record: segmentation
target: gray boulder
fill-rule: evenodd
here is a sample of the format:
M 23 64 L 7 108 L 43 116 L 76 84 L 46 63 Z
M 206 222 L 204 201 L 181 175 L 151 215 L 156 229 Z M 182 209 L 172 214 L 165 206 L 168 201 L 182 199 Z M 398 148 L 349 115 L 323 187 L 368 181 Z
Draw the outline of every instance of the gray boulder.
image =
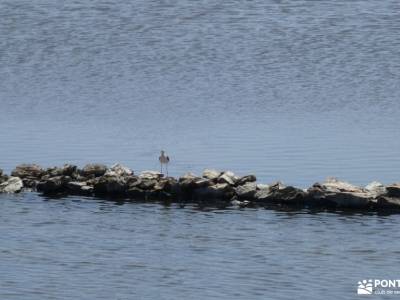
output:
M 124 194 L 127 190 L 127 182 L 125 178 L 121 176 L 103 176 L 98 179 L 98 181 L 94 184 L 94 188 L 93 190 L 95 194 L 99 194 L 120 195 Z
M 11 176 L 21 178 L 25 187 L 34 188 L 40 180 L 45 174 L 46 173 L 44 169 L 38 165 L 36 164 L 22 164 L 20 165 L 19 165 L 12 171 Z
M 93 186 L 89 186 L 86 182 L 80 182 L 72 181 L 67 183 L 67 189 L 71 194 L 82 195 L 91 195 L 93 192 Z
M 193 199 L 197 201 L 203 201 L 218 200 L 216 199 L 222 200 L 231 199 L 234 195 L 234 191 L 233 187 L 228 184 L 224 183 L 220 184 L 217 184 L 201 188 L 195 189 L 193 192 Z
M 95 164 L 89 164 L 85 165 L 81 172 L 83 176 L 92 177 L 98 177 L 102 176 L 106 173 L 108 169 L 106 165 L 102 164 L 97 164 L 97 163 Z
M 237 195 L 239 199 L 253 199 L 257 191 L 257 186 L 255 182 L 248 182 L 235 188 L 236 195 Z
M 254 175 L 245 175 L 247 176 L 240 177 L 236 183 L 236 185 L 241 186 L 239 185 L 244 185 L 244 184 L 252 182 L 256 182 L 256 176 Z
M 203 177 L 209 180 L 216 181 L 219 177 L 221 174 L 221 172 L 213 169 L 205 169 L 203 172 L 202 177 Z
M 78 170 L 77 166 L 68 164 L 66 164 L 62 167 L 55 167 L 49 168 L 45 171 L 46 175 L 51 176 L 49 177 L 62 176 L 68 176 L 72 177 L 72 176 L 76 175 L 77 170 Z
M 56 177 L 44 178 L 37 184 L 36 188 L 38 192 L 41 192 L 45 194 L 55 194 L 67 192 L 67 184 L 71 181 L 71 177 L 67 176 L 54 176 Z
M 217 180 L 218 183 L 233 185 L 235 185 L 238 180 L 238 178 L 234 173 L 230 171 L 226 171 L 221 174 Z
M 18 177 L 22 179 L 27 178 L 32 178 L 39 179 L 45 174 L 45 170 L 43 168 L 36 164 L 22 164 L 18 166 L 12 171 L 11 175 L 15 177 Z
M 257 191 L 255 195 L 255 200 L 258 202 L 268 203 L 293 204 L 299 204 L 304 202 L 306 198 L 306 192 L 298 188 L 291 186 L 287 186 L 280 182 L 278 182 L 268 186 L 268 188 L 264 188 Z
M 335 206 L 347 208 L 364 208 L 375 205 L 377 201 L 376 200 L 373 193 L 367 190 L 336 179 L 329 179 L 322 184 L 317 183 L 307 190 L 311 199 L 310 202 L 311 204 L 322 205 Z
M 17 193 L 21 191 L 23 187 L 23 183 L 21 179 L 17 177 L 10 177 L 8 180 L 0 184 L 0 193 Z

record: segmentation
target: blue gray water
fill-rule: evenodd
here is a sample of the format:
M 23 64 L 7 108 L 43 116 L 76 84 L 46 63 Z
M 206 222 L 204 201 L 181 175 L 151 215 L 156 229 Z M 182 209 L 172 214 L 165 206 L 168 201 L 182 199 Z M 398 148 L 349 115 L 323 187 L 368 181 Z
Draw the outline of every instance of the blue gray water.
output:
M 126 164 L 135 170 L 156 169 L 159 150 L 166 149 L 172 159 L 169 172 L 174 176 L 190 171 L 198 173 L 206 167 L 231 170 L 240 174 L 255 173 L 262 182 L 277 180 L 304 187 L 332 175 L 361 185 L 377 179 L 385 183 L 399 181 L 400 119 L 400 2 L 396 0 L 330 1 L 326 0 L 184 1 L 100 1 L 0 0 L 0 168 L 10 171 L 17 163 L 34 162 L 47 166 L 68 162 L 82 165 L 90 161 Z M 399 217 L 317 214 L 243 210 L 206 212 L 188 208 L 183 210 L 155 205 L 133 204 L 118 205 L 75 198 L 47 202 L 34 194 L 13 197 L 2 195 L 0 203 L 0 298 L 12 299 L 97 298 L 137 299 L 216 298 L 290 298 L 297 293 L 312 299 L 332 293 L 343 298 L 354 296 L 356 281 L 368 276 L 389 278 L 395 275 L 398 254 L 393 234 L 399 226 Z

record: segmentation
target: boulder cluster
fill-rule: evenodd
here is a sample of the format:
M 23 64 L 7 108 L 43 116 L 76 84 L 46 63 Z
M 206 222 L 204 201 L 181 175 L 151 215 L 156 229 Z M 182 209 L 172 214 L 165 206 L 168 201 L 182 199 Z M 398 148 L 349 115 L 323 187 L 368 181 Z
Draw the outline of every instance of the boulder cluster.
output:
M 137 175 L 130 169 L 120 164 L 116 164 L 110 167 L 102 164 L 89 164 L 80 169 L 76 166 L 67 164 L 61 167 L 54 167 L 45 169 L 35 164 L 23 164 L 18 166 L 12 171 L 11 176 L 5 175 L 0 169 L 0 193 L 17 193 L 23 190 L 32 190 L 48 196 L 61 195 L 77 195 L 118 198 L 137 200 L 156 201 L 166 201 L 183 203 L 216 204 L 224 206 L 277 206 L 315 207 L 372 210 L 389 209 L 393 210 L 400 209 L 400 183 L 385 186 L 375 181 L 364 187 L 360 187 L 332 178 L 328 179 L 323 183 L 316 183 L 308 189 L 302 189 L 277 182 L 269 185 L 257 183 L 255 175 L 248 175 L 240 177 L 229 171 L 205 170 L 201 177 L 190 173 L 179 178 L 167 177 L 156 171 L 144 171 Z

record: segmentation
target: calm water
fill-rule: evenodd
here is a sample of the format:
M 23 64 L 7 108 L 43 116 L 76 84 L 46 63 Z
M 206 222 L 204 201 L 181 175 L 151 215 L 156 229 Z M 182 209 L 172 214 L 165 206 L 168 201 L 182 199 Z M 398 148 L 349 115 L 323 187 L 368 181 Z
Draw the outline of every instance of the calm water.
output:
M 305 299 L 354 299 L 358 280 L 366 278 L 396 278 L 400 261 L 398 244 L 395 239 L 400 220 L 400 216 L 346 215 L 323 213 L 312 214 L 305 212 L 280 212 L 261 209 L 202 211 L 189 207 L 183 209 L 152 204 L 127 203 L 123 205 L 80 198 L 71 198 L 45 201 L 34 195 L 0 196 L 0 225 L 2 241 L 0 245 L 0 299 L 216 299 L 293 299 L 301 295 Z
M 255 173 L 262 182 L 278 180 L 304 187 L 328 176 L 336 176 L 362 185 L 376 179 L 388 183 L 400 180 L 400 2 L 396 0 L 324 1 L 285 0 L 225 1 L 200 0 L 196 1 L 100 1 L 0 0 L 0 168 L 10 171 L 17 163 L 34 162 L 47 166 L 68 162 L 82 165 L 87 162 L 124 163 L 135 170 L 156 169 L 159 150 L 166 149 L 172 158 L 170 173 L 177 175 L 210 167 L 232 170 L 240 174 Z M 0 298 L 11 299 L 77 298 L 134 299 L 226 298 L 291 298 L 297 293 L 316 300 L 325 294 L 352 298 L 358 280 L 369 277 L 395 278 L 399 252 L 393 235 L 400 226 L 399 216 L 367 216 L 276 212 L 264 210 L 201 211 L 140 204 L 116 205 L 112 203 L 75 198 L 46 201 L 34 195 L 5 196 L 0 195 Z

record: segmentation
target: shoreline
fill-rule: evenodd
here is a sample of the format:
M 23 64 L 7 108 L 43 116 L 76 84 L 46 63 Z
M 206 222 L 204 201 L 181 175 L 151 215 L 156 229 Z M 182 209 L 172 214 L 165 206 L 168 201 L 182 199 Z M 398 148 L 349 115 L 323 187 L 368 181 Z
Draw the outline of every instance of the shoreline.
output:
M 300 209 L 306 208 L 327 209 L 344 209 L 364 211 L 377 211 L 400 212 L 400 183 L 396 183 L 385 186 L 378 182 L 373 182 L 364 187 L 359 187 L 332 177 L 321 183 L 316 183 L 306 189 L 302 189 L 292 186 L 287 186 L 280 182 L 269 184 L 258 183 L 255 175 L 236 176 L 233 172 L 206 169 L 200 177 L 189 173 L 178 178 L 168 177 L 156 171 L 144 171 L 137 175 L 130 169 L 120 164 L 116 164 L 110 167 L 95 163 L 85 165 L 82 169 L 68 163 L 61 167 L 44 168 L 35 164 L 20 164 L 7 176 L 0 168 L 0 193 L 18 193 L 22 191 L 35 191 L 45 196 L 56 197 L 72 195 L 77 195 L 130 200 L 162 201 L 179 203 L 183 205 L 187 203 L 197 203 L 201 205 L 216 205 L 220 207 L 236 206 L 241 207 L 256 207 L 285 206 Z

